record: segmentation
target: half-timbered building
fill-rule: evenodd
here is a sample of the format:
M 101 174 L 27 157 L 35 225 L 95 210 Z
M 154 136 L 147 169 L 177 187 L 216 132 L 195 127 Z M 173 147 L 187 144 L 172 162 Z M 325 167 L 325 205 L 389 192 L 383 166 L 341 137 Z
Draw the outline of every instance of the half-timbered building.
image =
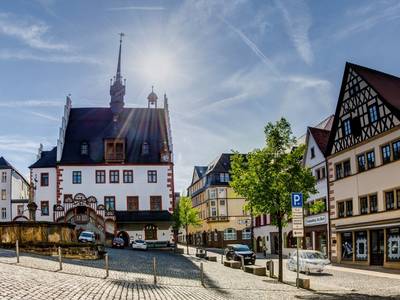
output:
M 81 230 L 88 230 L 96 232 L 101 240 L 117 235 L 125 239 L 126 243 L 131 239 L 145 239 L 149 244 L 160 245 L 169 242 L 172 237 L 171 230 L 174 195 L 173 158 L 171 132 L 167 97 L 164 94 L 164 108 L 157 107 L 158 97 L 153 90 L 148 97 L 148 108 L 127 108 L 124 102 L 125 86 L 121 73 L 121 39 L 119 49 L 117 72 L 110 87 L 111 101 L 109 107 L 73 108 L 71 98 L 67 98 L 56 148 L 46 152 L 40 147 L 36 163 L 30 166 L 32 180 L 34 187 L 34 200 L 40 209 L 36 220 L 73 223 Z
M 329 197 L 331 230 L 331 257 L 334 262 L 368 265 L 382 265 L 386 267 L 400 268 L 400 82 L 400 78 L 368 68 L 346 62 L 340 93 L 327 149 L 328 162 Z

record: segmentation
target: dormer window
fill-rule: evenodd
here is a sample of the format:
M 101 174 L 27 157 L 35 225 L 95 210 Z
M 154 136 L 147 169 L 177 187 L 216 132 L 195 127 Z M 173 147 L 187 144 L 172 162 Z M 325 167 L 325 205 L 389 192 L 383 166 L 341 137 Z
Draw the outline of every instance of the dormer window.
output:
M 142 155 L 148 155 L 150 151 L 149 144 L 146 142 L 145 141 L 142 145 Z
M 81 143 L 80 148 L 80 153 L 82 156 L 86 156 L 89 155 L 89 145 L 88 143 L 84 141 L 84 142 Z
M 116 162 L 120 162 L 125 160 L 125 141 L 122 139 L 108 139 L 106 140 L 105 141 L 105 160 L 108 161 Z

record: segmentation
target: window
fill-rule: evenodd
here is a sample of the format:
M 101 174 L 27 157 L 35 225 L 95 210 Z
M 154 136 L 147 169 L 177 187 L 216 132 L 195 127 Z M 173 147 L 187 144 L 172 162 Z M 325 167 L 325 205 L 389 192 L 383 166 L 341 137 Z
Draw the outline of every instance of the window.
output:
M 217 198 L 216 195 L 216 189 L 211 189 L 207 192 L 209 193 L 209 199 L 213 199 Z
M 4 183 L 7 181 L 7 173 L 8 172 L 4 171 L 3 170 L 1 178 L 1 182 Z
M 353 214 L 353 204 L 352 200 L 348 200 L 347 202 L 346 200 L 346 216 L 352 216 Z
M 387 248 L 387 260 L 390 261 L 400 261 L 400 228 L 389 228 L 391 229 L 387 229 L 387 242 L 386 240 Z
M 385 192 L 385 198 L 386 206 L 386 210 L 390 210 L 394 209 L 394 192 L 392 191 L 388 192 Z
M 315 151 L 314 147 L 311 147 L 310 152 L 311 159 L 315 158 Z
M 341 234 L 341 241 L 342 243 L 341 248 L 341 252 L 342 260 L 352 260 L 353 258 L 353 243 L 352 232 L 345 232 Z
M 139 200 L 138 196 L 128 196 L 127 199 L 127 210 L 130 211 L 138 211 L 139 209 Z
M 396 200 L 397 203 L 397 208 L 400 208 L 400 190 L 398 190 L 397 189 L 396 194 L 397 202 Z
M 344 202 L 339 202 L 338 205 L 338 217 L 341 218 L 345 216 L 345 209 Z
M 149 170 L 148 173 L 148 183 L 157 183 L 157 171 L 155 170 Z
M 7 190 L 3 189 L 1 191 L 1 200 L 6 200 L 6 191 Z
M 86 142 L 82 142 L 80 146 L 80 152 L 82 156 L 86 156 L 89 155 L 89 144 Z
M 351 175 L 351 167 L 350 160 L 346 161 L 343 164 L 343 169 L 344 177 L 346 177 L 350 175 Z
M 339 164 L 337 164 L 336 167 L 336 179 L 340 179 L 343 178 L 343 167 L 341 163 Z
M 41 174 L 40 179 L 40 185 L 43 186 L 49 186 L 49 173 L 41 173 L 40 176 Z
M 325 167 L 322 167 L 321 170 L 321 179 L 327 178 L 326 177 L 326 171 Z
M 110 170 L 109 177 L 109 182 L 112 183 L 119 183 L 119 170 Z
M 123 182 L 126 183 L 133 183 L 133 170 L 124 170 L 123 173 Z
M 104 170 L 96 170 L 96 183 L 100 184 L 102 183 L 106 183 L 106 171 Z
M 251 229 L 246 229 L 242 230 L 242 240 L 250 240 L 251 238 Z
M 44 216 L 48 216 L 49 214 L 49 201 L 41 201 L 41 215 Z
M 24 205 L 17 205 L 17 214 L 18 216 L 22 216 L 24 211 Z
M 150 196 L 150 210 L 155 211 L 161 211 L 162 209 L 162 197 L 160 196 Z
M 355 244 L 356 248 L 355 259 L 359 261 L 366 261 L 368 258 L 368 251 L 367 236 L 367 232 L 365 231 L 361 231 L 359 232 L 355 232 Z
M 220 173 L 220 182 L 225 183 L 229 182 L 229 173 Z
M 215 207 L 211 207 L 211 215 L 212 217 L 216 217 L 217 215 L 217 208 Z
M 320 170 L 321 169 L 317 169 L 315 172 L 315 176 L 317 181 L 321 179 Z
M 109 139 L 105 141 L 105 160 L 108 161 L 123 161 L 125 158 L 125 141 L 122 139 Z
M 82 182 L 82 180 L 81 171 L 73 171 L 72 174 L 72 183 L 75 184 L 81 184 Z
M 373 213 L 378 211 L 378 207 L 377 196 L 376 194 L 374 195 L 370 195 L 369 198 L 370 209 L 370 213 Z
M 7 212 L 6 208 L 3 207 L 1 210 L 1 217 L 2 219 L 6 219 L 7 217 Z
M 366 157 L 367 155 L 367 163 L 368 169 L 374 168 L 375 166 L 375 156 L 374 151 L 369 151 L 371 152 L 367 152 Z
M 113 196 L 105 196 L 104 199 L 105 210 L 108 211 L 114 211 L 115 209 L 115 197 Z
M 382 158 L 383 164 L 390 162 L 391 158 L 391 152 L 390 145 L 386 145 L 382 147 Z
M 146 142 L 145 141 L 142 145 L 142 155 L 148 155 L 149 153 L 150 148 L 149 150 L 149 144 Z
M 343 121 L 343 135 L 346 136 L 350 135 L 351 133 L 351 124 L 350 119 L 347 119 Z
M 375 104 L 370 106 L 369 106 L 368 110 L 369 114 L 369 119 L 370 123 L 376 122 L 378 119 L 379 118 L 377 105 Z
M 223 199 L 221 200 L 220 201 L 220 206 L 224 206 L 225 204 L 225 200 Z M 399 190 L 399 192 L 400 192 L 400 191 Z
M 231 228 L 228 228 L 224 230 L 224 240 L 228 241 L 229 240 L 236 240 L 237 238 L 237 234 L 235 229 Z
M 396 160 L 400 159 L 400 140 L 397 141 L 392 144 L 393 148 L 393 159 Z
M 360 91 L 360 87 L 359 83 L 354 81 L 352 86 L 349 89 L 349 94 L 352 98 L 354 96 Z
M 357 157 L 358 167 L 358 171 L 361 172 L 365 171 L 366 169 L 366 161 L 365 156 L 363 153 L 362 155 L 358 155 Z
M 361 197 L 360 200 L 360 213 L 363 214 L 367 214 L 368 212 L 368 198 L 366 197 Z

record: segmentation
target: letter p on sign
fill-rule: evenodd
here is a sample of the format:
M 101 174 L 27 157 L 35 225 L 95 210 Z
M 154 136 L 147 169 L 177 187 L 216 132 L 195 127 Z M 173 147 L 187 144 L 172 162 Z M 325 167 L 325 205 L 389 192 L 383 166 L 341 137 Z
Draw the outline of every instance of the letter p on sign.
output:
M 303 205 L 303 197 L 302 193 L 292 193 L 291 198 L 292 202 L 291 200 L 292 207 L 302 207 Z

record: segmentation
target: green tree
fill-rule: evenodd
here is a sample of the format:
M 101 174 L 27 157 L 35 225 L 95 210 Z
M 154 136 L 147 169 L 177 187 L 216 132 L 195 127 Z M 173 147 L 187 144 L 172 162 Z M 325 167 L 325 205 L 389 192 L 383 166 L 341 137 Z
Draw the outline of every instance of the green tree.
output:
M 313 204 L 309 206 L 309 209 L 310 213 L 315 214 L 317 214 L 325 211 L 326 207 L 325 206 L 325 202 L 321 200 L 315 200 Z
M 247 204 L 255 215 L 264 214 L 270 214 L 272 223 L 278 227 L 278 241 L 279 271 L 278 280 L 282 282 L 283 276 L 282 253 L 282 229 L 291 217 L 291 192 L 302 192 L 305 200 L 311 194 L 316 192 L 315 187 L 315 179 L 310 170 L 302 165 L 302 160 L 305 149 L 304 145 L 295 148 L 296 141 L 292 134 L 291 127 L 287 120 L 283 118 L 274 123 L 268 123 L 265 128 L 266 146 L 261 149 L 256 149 L 246 155 L 242 155 L 237 152 L 232 156 L 231 169 L 232 180 L 230 184 L 237 193 L 246 198 Z
M 201 225 L 201 219 L 199 218 L 197 209 L 193 208 L 191 198 L 184 196 L 182 196 L 179 201 L 179 203 L 177 211 L 178 211 L 175 215 L 175 228 L 181 228 L 181 227 L 185 228 L 186 234 L 186 242 L 187 254 L 189 254 L 188 239 L 188 234 L 189 226 L 193 226 L 196 227 Z

